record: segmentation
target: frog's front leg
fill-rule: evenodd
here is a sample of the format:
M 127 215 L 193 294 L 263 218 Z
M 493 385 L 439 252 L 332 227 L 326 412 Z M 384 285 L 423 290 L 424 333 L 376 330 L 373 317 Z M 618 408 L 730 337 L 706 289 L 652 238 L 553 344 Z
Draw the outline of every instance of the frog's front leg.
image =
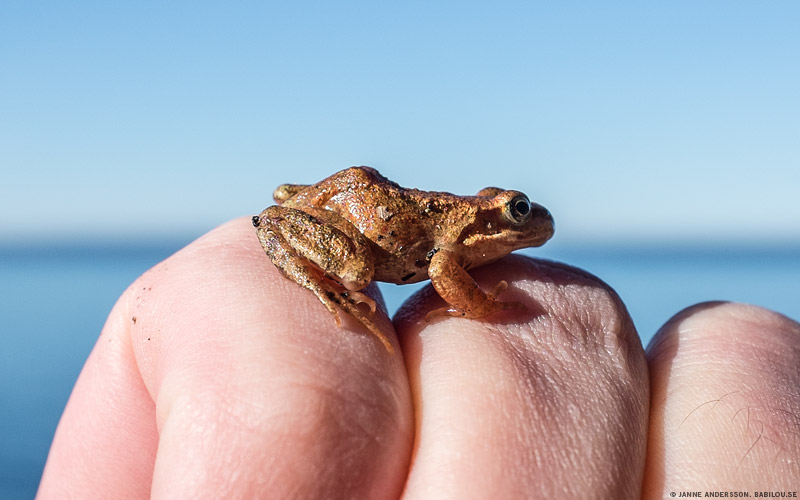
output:
M 501 280 L 490 293 L 483 292 L 471 276 L 462 267 L 453 253 L 446 250 L 440 250 L 433 255 L 428 270 L 431 281 L 436 291 L 449 305 L 429 312 L 426 316 L 426 320 L 442 315 L 451 316 L 460 316 L 470 318 L 481 318 L 501 310 L 512 309 L 518 309 L 525 310 L 524 304 L 517 302 L 504 302 L 496 300 L 497 295 L 507 288 L 507 282 Z
M 375 308 L 375 301 L 359 291 L 370 282 L 374 271 L 373 260 L 370 248 L 364 237 L 355 226 L 333 213 L 322 209 L 311 209 L 302 210 L 281 206 L 270 206 L 252 219 L 261 244 L 272 262 L 287 278 L 312 291 L 334 316 L 337 326 L 342 325 L 338 313 L 339 308 L 353 316 L 368 328 L 384 345 L 388 351 L 392 351 L 391 343 L 372 319 Z M 366 303 L 370 309 L 368 314 L 358 307 L 360 303 Z
M 273 198 L 276 203 L 282 203 L 288 199 L 292 197 L 304 189 L 308 187 L 308 185 L 290 184 L 284 184 L 279 186 L 274 190 L 273 194 Z

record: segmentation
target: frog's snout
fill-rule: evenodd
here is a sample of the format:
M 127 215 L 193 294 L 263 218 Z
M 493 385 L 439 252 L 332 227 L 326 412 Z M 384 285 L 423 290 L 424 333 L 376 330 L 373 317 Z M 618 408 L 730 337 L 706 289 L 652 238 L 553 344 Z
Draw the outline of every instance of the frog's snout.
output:
M 537 226 L 542 229 L 547 234 L 546 239 L 549 239 L 554 234 L 555 226 L 554 218 L 548 209 L 543 206 L 536 203 L 531 203 L 531 214 L 530 221 L 537 221 Z
M 553 218 L 551 214 L 548 209 L 543 206 L 536 203 L 531 203 L 531 217 L 535 219 L 548 220 L 553 222 Z

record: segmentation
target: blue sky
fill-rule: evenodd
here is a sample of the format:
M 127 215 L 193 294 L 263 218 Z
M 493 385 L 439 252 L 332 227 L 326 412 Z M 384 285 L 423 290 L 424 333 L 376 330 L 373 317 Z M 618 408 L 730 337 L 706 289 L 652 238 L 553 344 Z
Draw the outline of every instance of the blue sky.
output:
M 746 242 L 800 241 L 800 4 L 793 2 L 471 2 L 442 2 L 4 2 L 0 10 L 0 240 L 37 241 L 196 236 L 233 217 L 256 213 L 271 203 L 271 190 L 282 182 L 311 183 L 349 165 L 369 164 L 405 186 L 470 194 L 487 185 L 520 189 L 552 210 L 562 241 Z

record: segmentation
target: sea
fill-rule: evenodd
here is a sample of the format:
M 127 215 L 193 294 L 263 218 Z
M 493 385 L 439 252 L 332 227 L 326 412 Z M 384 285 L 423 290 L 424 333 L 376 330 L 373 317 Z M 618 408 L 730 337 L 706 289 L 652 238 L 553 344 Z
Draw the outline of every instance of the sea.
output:
M 35 495 L 53 435 L 76 378 L 96 339 L 113 304 L 126 287 L 142 273 L 185 245 L 186 241 L 161 241 L 132 244 L 64 244 L 46 247 L 17 244 L 0 246 L 0 430 L 0 500 L 29 499 Z M 747 246 L 724 244 L 695 247 L 643 243 L 620 245 L 583 244 L 552 244 L 522 253 L 563 262 L 586 269 L 612 286 L 626 303 L 645 347 L 660 326 L 674 314 L 693 303 L 710 300 L 730 300 L 760 305 L 800 320 L 800 245 Z M 388 308 L 392 313 L 413 291 L 413 286 L 381 285 Z

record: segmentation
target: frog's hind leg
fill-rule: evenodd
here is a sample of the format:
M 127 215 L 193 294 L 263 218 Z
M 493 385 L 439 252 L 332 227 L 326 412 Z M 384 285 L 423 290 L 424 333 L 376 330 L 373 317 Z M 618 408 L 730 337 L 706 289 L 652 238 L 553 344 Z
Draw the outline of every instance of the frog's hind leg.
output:
M 337 326 L 341 327 L 340 309 L 354 317 L 382 342 L 388 352 L 394 352 L 391 343 L 373 319 L 376 306 L 374 299 L 357 290 L 367 285 L 372 278 L 372 259 L 369 247 L 358 230 L 348 222 L 332 214 L 314 211 L 313 215 L 300 210 L 279 206 L 273 206 L 264 210 L 254 221 L 259 239 L 269 258 L 285 277 L 312 291 L 334 317 Z M 341 268 L 340 263 L 355 260 L 360 273 L 353 273 Z M 369 313 L 364 312 L 359 306 L 362 302 L 369 307 Z M 339 284 L 334 280 L 343 280 Z
M 319 270 L 306 260 L 299 257 L 295 251 L 286 243 L 282 235 L 272 230 L 258 230 L 258 236 L 260 241 L 271 261 L 281 272 L 287 278 L 312 291 L 326 307 L 334 317 L 337 327 L 341 327 L 341 321 L 335 301 L 329 296 L 334 292 L 325 288 Z

